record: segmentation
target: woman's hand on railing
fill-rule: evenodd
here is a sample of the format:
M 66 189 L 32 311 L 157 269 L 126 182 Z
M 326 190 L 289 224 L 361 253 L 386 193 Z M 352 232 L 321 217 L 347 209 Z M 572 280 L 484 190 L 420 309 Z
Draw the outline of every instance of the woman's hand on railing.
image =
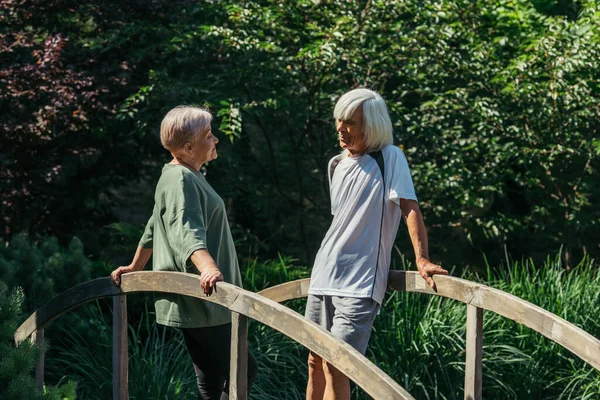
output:
M 121 266 L 113 271 L 111 274 L 111 280 L 115 286 L 120 286 L 121 282 L 120 278 L 123 273 L 127 273 L 131 272 L 140 271 L 144 269 L 148 261 L 152 254 L 153 250 L 152 248 L 143 248 L 138 246 L 135 253 L 132 261 L 130 265 L 126 266 Z
M 218 268 L 210 268 L 205 270 L 200 274 L 201 288 L 205 295 L 209 296 L 212 294 L 213 288 L 218 281 L 223 281 L 223 276 Z
M 211 295 L 216 282 L 223 281 L 223 276 L 217 266 L 216 263 L 210 254 L 207 249 L 199 249 L 194 251 L 190 257 L 190 259 L 200 273 L 200 278 L 202 293 L 208 296 Z
M 121 266 L 116 269 L 112 272 L 110 276 L 112 281 L 115 286 L 120 286 L 121 282 L 121 275 L 125 273 L 129 273 L 130 272 L 135 271 L 131 264 L 130 266 Z

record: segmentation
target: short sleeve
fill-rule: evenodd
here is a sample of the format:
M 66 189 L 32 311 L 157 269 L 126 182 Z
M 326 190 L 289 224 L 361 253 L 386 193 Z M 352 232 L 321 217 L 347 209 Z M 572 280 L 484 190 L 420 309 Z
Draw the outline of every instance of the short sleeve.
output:
M 386 170 L 390 170 L 389 183 L 389 199 L 399 205 L 401 199 L 413 200 L 417 201 L 417 197 L 415 191 L 408 163 L 404 154 L 397 146 L 390 146 L 391 150 L 388 157 L 385 159 L 386 165 Z
M 203 197 L 199 187 L 192 182 L 192 176 L 182 176 L 182 180 L 169 185 L 168 190 L 165 194 L 165 212 L 161 217 L 165 226 L 166 234 L 169 243 L 179 264 L 183 269 L 187 270 L 188 260 L 194 251 L 207 248 L 206 241 L 206 232 L 205 217 L 203 214 L 204 207 L 202 205 Z
M 139 247 L 146 248 L 152 248 L 153 246 L 154 221 L 154 219 L 156 212 L 156 208 L 155 208 L 145 227 L 143 234 L 139 242 Z

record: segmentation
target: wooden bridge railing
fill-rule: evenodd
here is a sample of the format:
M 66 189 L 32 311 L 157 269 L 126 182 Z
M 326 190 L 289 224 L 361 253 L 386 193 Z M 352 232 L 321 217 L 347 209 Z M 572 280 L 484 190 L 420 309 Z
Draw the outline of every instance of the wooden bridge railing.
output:
M 125 294 L 140 292 L 161 292 L 185 295 L 198 298 L 221 305 L 232 311 L 232 337 L 230 381 L 230 399 L 247 399 L 246 383 L 247 357 L 247 317 L 251 318 L 284 334 L 319 355 L 337 368 L 351 379 L 373 398 L 380 399 L 414 399 L 409 393 L 361 354 L 348 344 L 335 337 L 316 324 L 307 320 L 301 315 L 278 303 L 265 297 L 223 282 L 218 282 L 216 292 L 210 297 L 205 297 L 200 289 L 199 276 L 185 273 L 167 272 L 137 272 L 122 275 L 120 288 L 115 287 L 107 277 L 87 282 L 66 291 L 52 299 L 29 317 L 17 330 L 14 336 L 17 344 L 36 332 L 41 332 L 47 324 L 66 312 L 80 305 L 93 300 L 113 295 L 113 399 L 128 399 L 127 382 L 127 351 Z M 43 384 L 43 369 L 39 368 L 37 378 L 39 386 Z
M 417 292 L 440 296 L 460 301 L 467 305 L 467 317 L 465 375 L 465 400 L 479 400 L 482 396 L 482 364 L 483 310 L 489 310 L 530 328 L 564 347 L 600 371 L 600 340 L 560 317 L 531 303 L 503 291 L 470 281 L 450 276 L 438 275 L 434 276 L 437 292 L 433 291 L 416 271 L 390 271 L 388 285 L 392 290 L 411 292 Z M 258 293 L 279 302 L 306 297 L 310 280 L 303 279 L 271 287 Z
M 246 399 L 247 316 L 283 333 L 321 356 L 345 374 L 375 399 L 412 399 L 411 395 L 382 371 L 346 343 L 332 336 L 325 330 L 278 303 L 307 296 L 309 280 L 305 279 L 286 283 L 266 289 L 256 294 L 225 283 L 218 283 L 218 291 L 210 297 L 204 297 L 199 289 L 199 276 L 170 272 L 138 272 L 122 276 L 121 288 L 114 287 L 108 278 L 97 279 L 75 287 L 54 298 L 29 317 L 14 334 L 17 344 L 31 336 L 34 341 L 43 339 L 44 327 L 55 318 L 84 303 L 107 296 L 113 296 L 113 399 L 127 399 L 127 343 L 126 330 L 127 322 L 125 293 L 153 291 L 182 294 L 213 302 L 229 308 L 233 314 L 230 391 L 231 399 Z M 482 399 L 482 332 L 483 310 L 489 310 L 531 328 L 564 347 L 600 371 L 600 340 L 565 320 L 541 308 L 508 293 L 466 280 L 448 276 L 435 276 L 437 293 L 430 289 L 416 272 L 390 271 L 389 285 L 394 290 L 432 294 L 460 301 L 467 305 L 466 361 L 465 370 L 465 399 Z M 43 357 L 35 368 L 39 388 L 43 383 Z

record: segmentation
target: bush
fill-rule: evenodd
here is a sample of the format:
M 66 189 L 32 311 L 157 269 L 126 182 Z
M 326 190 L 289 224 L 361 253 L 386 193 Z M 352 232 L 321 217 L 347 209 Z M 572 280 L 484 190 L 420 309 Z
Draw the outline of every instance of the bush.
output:
M 25 296 L 22 289 L 18 288 L 10 292 L 6 284 L 0 280 L 0 399 L 45 399 L 49 400 L 76 399 L 75 390 L 76 384 L 72 381 L 56 387 L 45 386 L 43 393 L 37 393 L 34 376 L 35 366 L 41 353 L 45 351 L 45 345 L 39 348 L 27 339 L 16 348 L 14 341 L 14 333 L 23 320 L 22 308 Z
M 66 249 L 61 247 L 55 237 L 44 238 L 38 243 L 32 242 L 26 234 L 13 237 L 7 247 L 0 247 L 0 279 L 11 287 L 21 286 L 26 296 L 23 306 L 25 312 L 32 312 L 56 295 L 80 283 L 88 281 L 92 275 L 92 268 L 93 264 L 84 253 L 83 245 L 79 239 L 73 238 Z
M 10 327 L 12 336 L 17 327 L 23 322 L 26 317 L 58 294 L 79 284 L 90 280 L 91 276 L 105 275 L 106 264 L 93 262 L 85 255 L 82 242 L 74 237 L 66 248 L 59 245 L 57 238 L 53 237 L 43 238 L 38 243 L 34 242 L 25 234 L 14 236 L 6 247 L 0 247 L 0 282 L 4 282 L 8 287 L 18 287 L 21 293 L 25 294 L 19 303 L 20 309 L 25 313 L 14 317 L 15 326 Z M 75 332 L 85 336 L 92 342 L 96 332 L 90 328 L 90 321 L 81 322 L 68 313 L 44 329 L 46 340 L 55 344 L 56 348 L 60 347 L 62 338 L 67 331 Z M 49 383 L 60 383 L 63 379 L 63 374 L 53 369 L 55 346 L 47 349 L 49 353 L 46 363 L 46 370 L 45 381 Z

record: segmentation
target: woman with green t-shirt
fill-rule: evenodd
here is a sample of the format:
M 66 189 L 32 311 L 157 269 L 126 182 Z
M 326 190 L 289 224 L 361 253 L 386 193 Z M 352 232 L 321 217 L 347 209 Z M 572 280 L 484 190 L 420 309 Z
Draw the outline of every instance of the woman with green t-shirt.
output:
M 167 113 L 162 122 L 160 136 L 162 144 L 173 156 L 172 161 L 164 166 L 155 191 L 153 213 L 147 224 L 131 264 L 117 268 L 111 275 L 113 282 L 120 285 L 120 274 L 143 270 L 151 255 L 153 255 L 153 270 L 184 272 L 200 275 L 202 290 L 209 295 L 216 282 L 223 281 L 242 287 L 238 261 L 223 201 L 199 171 L 203 164 L 217 158 L 216 144 L 220 141 L 212 134 L 210 123 L 213 116 L 207 111 L 198 107 L 178 106 Z M 231 315 L 229 310 L 216 304 L 190 297 L 165 293 L 155 293 L 156 323 L 181 329 L 195 368 L 200 399 L 227 399 L 231 334 Z M 257 362 L 250 351 L 248 357 L 248 385 L 249 391 L 257 373 Z

